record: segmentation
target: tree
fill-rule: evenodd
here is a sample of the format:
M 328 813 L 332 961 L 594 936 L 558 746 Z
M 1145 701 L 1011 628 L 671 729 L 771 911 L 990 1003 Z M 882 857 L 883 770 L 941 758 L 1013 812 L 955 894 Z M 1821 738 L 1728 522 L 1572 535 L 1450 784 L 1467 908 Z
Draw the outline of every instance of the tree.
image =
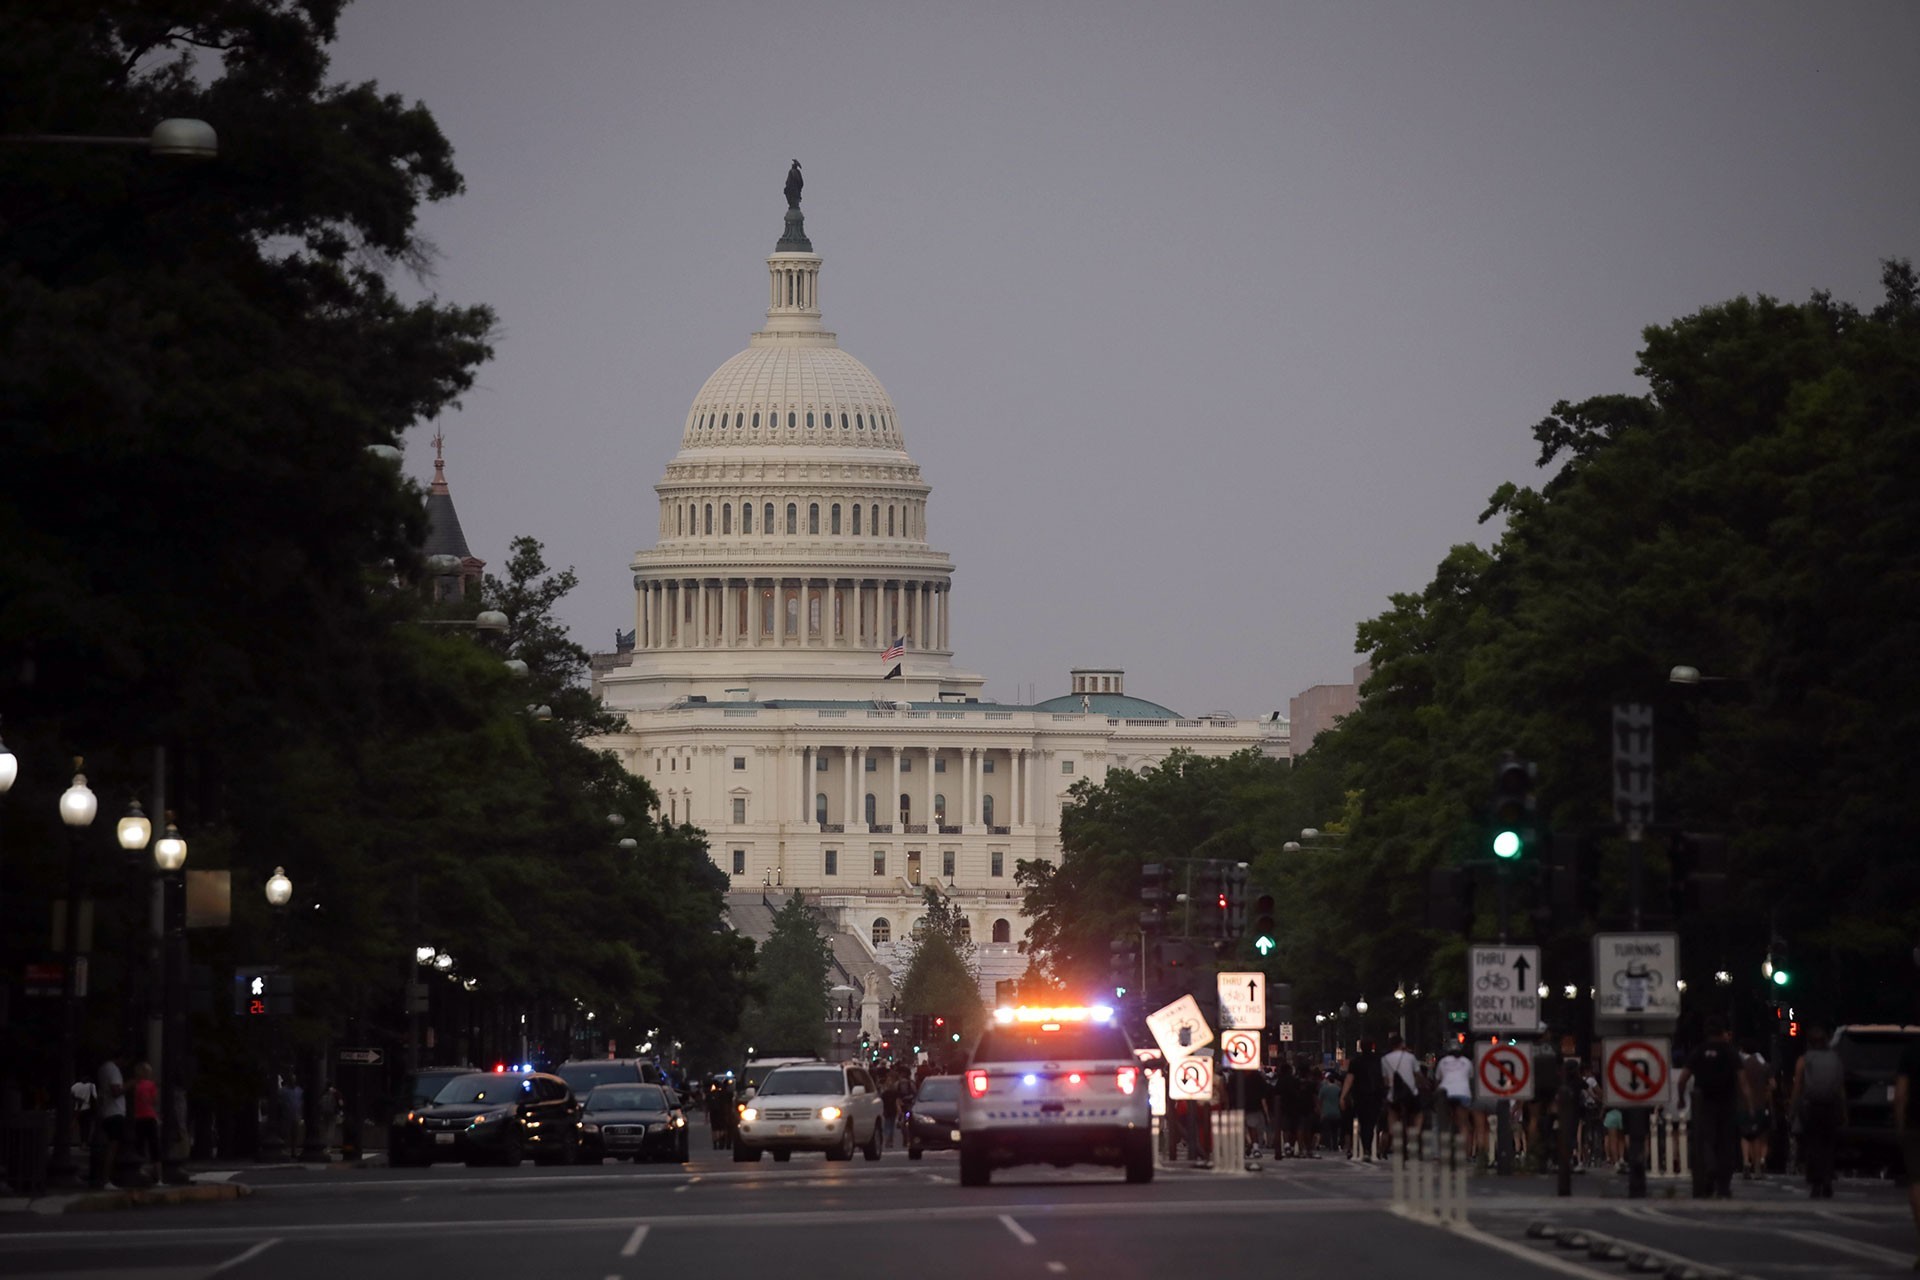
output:
M 759 949 L 755 971 L 758 988 L 743 1025 L 743 1033 L 760 1054 L 824 1054 L 828 1040 L 827 1017 L 830 999 L 828 980 L 832 959 L 829 944 L 798 890 L 774 912 L 772 933 Z
M 932 887 L 922 889 L 926 915 L 902 950 L 903 972 L 898 984 L 897 1005 L 903 1013 L 939 1015 L 951 1020 L 949 1034 L 958 1033 L 963 1044 L 971 1043 L 985 1023 L 985 1010 L 979 994 L 977 972 L 973 963 L 974 947 L 962 912 Z M 950 1041 L 941 1048 L 952 1049 Z

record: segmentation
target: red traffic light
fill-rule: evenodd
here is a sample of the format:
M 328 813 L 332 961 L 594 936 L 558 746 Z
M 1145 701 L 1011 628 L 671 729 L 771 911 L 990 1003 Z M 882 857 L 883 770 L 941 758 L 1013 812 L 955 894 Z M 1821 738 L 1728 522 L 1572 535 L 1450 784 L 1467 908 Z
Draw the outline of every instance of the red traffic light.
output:
M 935 1016 L 933 1020 L 933 1024 L 936 1028 L 945 1026 L 945 1019 L 941 1016 Z
M 1228 894 L 1222 893 L 1217 896 L 1217 905 L 1220 910 L 1227 910 L 1229 905 Z

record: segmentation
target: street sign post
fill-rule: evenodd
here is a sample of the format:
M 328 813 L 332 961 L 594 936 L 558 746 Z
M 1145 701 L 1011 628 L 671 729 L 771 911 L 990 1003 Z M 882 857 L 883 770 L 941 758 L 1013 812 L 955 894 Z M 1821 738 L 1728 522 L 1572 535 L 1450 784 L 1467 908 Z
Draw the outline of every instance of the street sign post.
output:
M 1260 1036 L 1258 1030 L 1230 1029 L 1221 1032 L 1221 1051 L 1227 1067 L 1237 1070 L 1260 1070 L 1259 1051 Z
M 1211 1100 L 1213 1089 L 1213 1063 L 1209 1054 L 1195 1054 L 1170 1063 L 1169 1097 L 1175 1100 L 1202 1101 Z
M 1266 974 L 1258 972 L 1222 972 L 1216 975 L 1220 1020 L 1223 1029 L 1263 1029 L 1266 1024 Z
M 1534 1085 L 1533 1068 L 1530 1050 L 1523 1046 L 1480 1041 L 1475 1043 L 1474 1060 L 1474 1090 L 1477 1097 L 1506 1101 L 1520 1100 L 1531 1097 Z
M 1184 995 L 1146 1017 L 1149 1030 L 1170 1064 L 1182 1059 L 1213 1042 L 1215 1034 L 1208 1025 L 1198 1004 L 1191 995 Z
M 1479 1033 L 1535 1034 L 1541 1029 L 1540 1004 L 1535 985 L 1540 981 L 1540 948 L 1536 946 L 1485 946 L 1476 944 L 1469 947 L 1470 1032 Z
M 1633 1023 L 1632 1030 L 1646 1029 L 1647 1024 L 1660 1024 L 1656 1029 L 1670 1027 L 1678 1018 L 1682 1007 L 1678 984 L 1680 959 L 1678 937 L 1675 933 L 1603 933 L 1594 935 L 1595 1019 L 1605 1029 L 1608 1024 Z
M 1669 1039 L 1663 1037 L 1638 1036 L 1602 1040 L 1602 1082 L 1607 1105 L 1617 1107 L 1672 1107 L 1674 1100 Z

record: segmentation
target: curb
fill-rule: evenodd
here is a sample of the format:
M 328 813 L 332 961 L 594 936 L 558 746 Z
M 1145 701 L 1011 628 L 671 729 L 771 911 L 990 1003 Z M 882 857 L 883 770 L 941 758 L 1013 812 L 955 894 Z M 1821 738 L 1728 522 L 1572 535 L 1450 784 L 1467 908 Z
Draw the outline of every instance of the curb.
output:
M 241 1183 L 204 1183 L 194 1185 L 122 1189 L 54 1195 L 11 1201 L 7 1207 L 15 1211 L 43 1214 L 102 1212 L 128 1209 L 235 1200 L 252 1195 L 252 1188 Z

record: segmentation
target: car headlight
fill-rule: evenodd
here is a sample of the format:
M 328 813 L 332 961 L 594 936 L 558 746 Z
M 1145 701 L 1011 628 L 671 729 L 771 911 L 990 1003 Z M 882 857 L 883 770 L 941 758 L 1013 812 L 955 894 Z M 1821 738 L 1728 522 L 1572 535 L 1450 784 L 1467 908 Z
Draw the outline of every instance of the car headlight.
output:
M 840 1108 L 829 1105 L 820 1109 L 819 1115 L 822 1120 L 830 1121 L 837 1120 L 843 1114 Z
M 741 1120 L 751 1123 L 757 1120 L 758 1114 L 757 1108 L 749 1106 L 741 1109 Z
M 673 1118 L 673 1127 L 680 1128 L 687 1126 L 687 1119 L 682 1115 L 678 1115 Z
M 592 1122 L 584 1122 L 580 1125 L 580 1129 L 583 1134 L 597 1134 L 599 1131 L 599 1124 Z
M 471 1126 L 476 1127 L 487 1124 L 497 1123 L 508 1118 L 513 1114 L 511 1109 L 505 1108 L 497 1110 L 478 1114 L 471 1120 Z

